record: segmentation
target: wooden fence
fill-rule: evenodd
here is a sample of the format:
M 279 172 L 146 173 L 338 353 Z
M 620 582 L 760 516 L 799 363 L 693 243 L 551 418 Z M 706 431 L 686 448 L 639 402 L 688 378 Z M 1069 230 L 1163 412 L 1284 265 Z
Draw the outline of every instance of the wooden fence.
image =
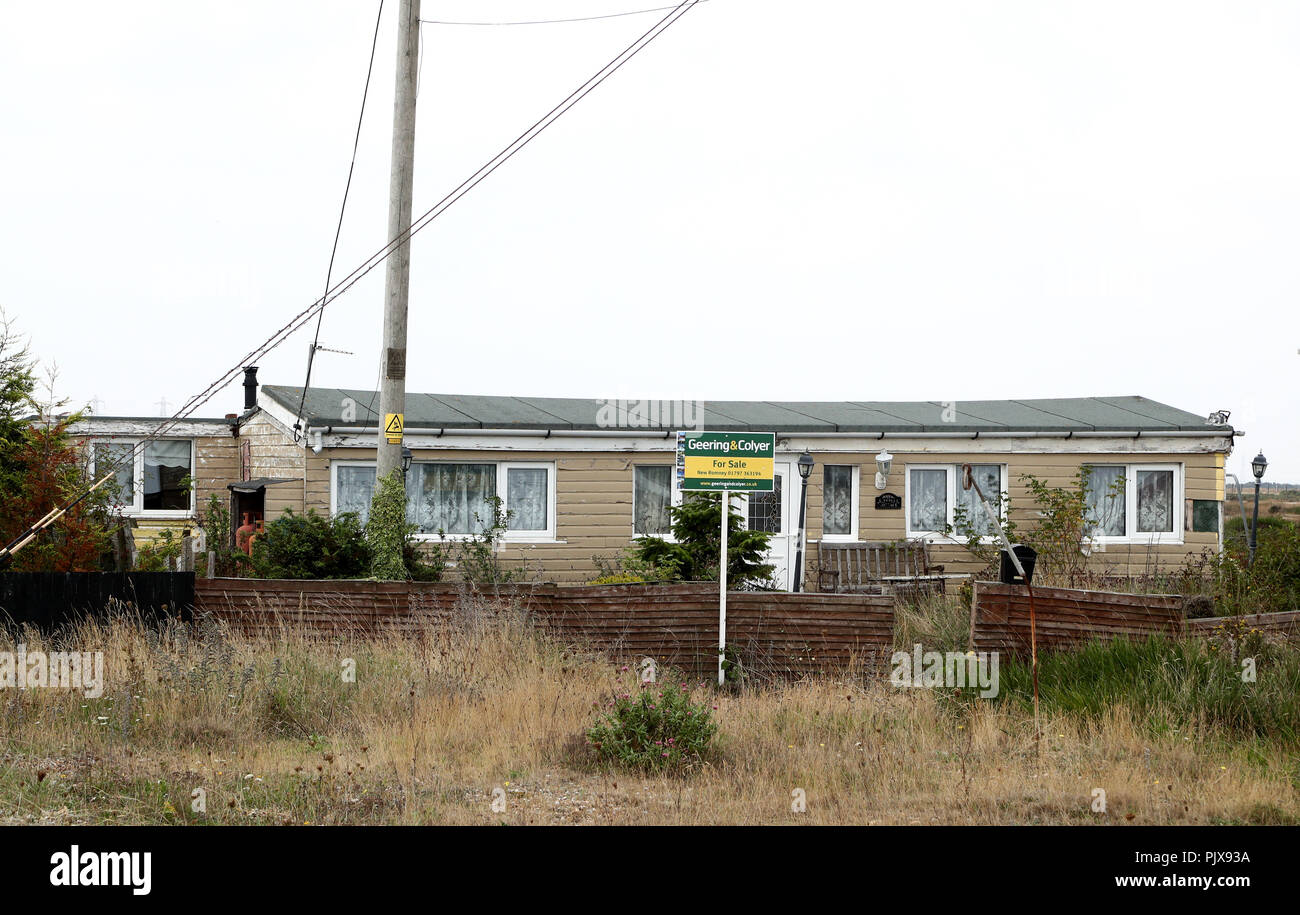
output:
M 735 648 L 742 665 L 757 673 L 802 673 L 845 668 L 852 662 L 875 668 L 893 648 L 894 598 L 880 595 L 761 592 L 729 592 L 727 600 L 727 643 Z M 560 587 L 532 592 L 530 609 L 554 631 L 573 643 L 587 644 L 622 658 L 651 657 L 700 673 L 715 669 L 718 637 L 718 594 L 716 586 L 697 583 L 648 586 Z
M 1158 595 L 1034 587 L 1037 647 L 1042 652 L 1072 647 L 1093 639 L 1108 641 L 1118 637 L 1143 638 L 1153 634 L 1176 635 L 1182 632 L 1184 598 L 1176 595 Z M 1030 613 L 1027 589 L 1022 586 L 975 581 L 973 588 L 969 644 L 977 651 L 992 650 L 1014 654 L 1028 654 L 1030 650 Z
M 104 618 L 111 602 L 117 602 L 147 619 L 166 617 L 188 618 L 195 594 L 195 576 L 193 572 L 82 572 L 66 573 L 44 572 L 0 572 L 0 622 L 12 625 L 30 625 L 43 630 L 52 630 L 63 624 L 85 616 Z
M 1300 640 L 1300 610 L 1274 613 L 1224 617 L 1209 617 L 1187 620 L 1187 631 L 1208 637 L 1219 629 L 1234 634 L 1244 631 L 1256 630 L 1267 635 L 1289 640 Z
M 717 589 L 706 582 L 668 585 L 557 586 L 518 586 L 492 595 L 519 606 L 568 643 L 598 650 L 622 659 L 649 657 L 702 674 L 715 666 L 718 625 Z M 482 593 L 469 593 L 463 585 L 358 581 L 278 581 L 243 579 L 200 579 L 196 587 L 195 614 L 227 623 L 248 633 L 288 630 L 340 633 L 419 629 L 484 602 Z M 892 644 L 893 600 L 890 596 L 760 592 L 728 592 L 728 644 L 734 646 L 743 666 L 760 673 L 801 673 L 841 668 L 854 661 L 873 666 L 889 653 Z

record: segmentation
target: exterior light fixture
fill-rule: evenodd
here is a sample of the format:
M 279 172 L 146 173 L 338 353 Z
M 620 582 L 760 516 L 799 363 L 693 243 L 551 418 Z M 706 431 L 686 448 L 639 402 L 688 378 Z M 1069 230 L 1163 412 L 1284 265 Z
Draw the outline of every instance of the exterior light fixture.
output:
M 883 490 L 887 487 L 889 474 L 891 469 L 893 456 L 887 450 L 882 450 L 876 457 L 877 471 L 875 483 L 877 489 Z
M 792 591 L 797 592 L 802 591 L 803 568 L 802 563 L 804 548 L 806 517 L 806 506 L 807 482 L 814 467 L 814 460 L 806 449 L 797 460 L 796 464 L 801 481 L 799 518 L 796 555 L 794 567 L 794 577 Z
M 1255 480 L 1255 494 L 1253 514 L 1248 546 L 1248 566 L 1252 565 L 1256 554 L 1260 492 L 1260 484 L 1268 464 L 1267 460 L 1261 451 L 1252 461 L 1251 465 Z
M 806 451 L 800 457 L 797 462 L 798 470 L 800 476 L 804 481 L 808 480 L 814 466 L 814 461 L 811 455 Z
M 412 464 L 413 456 L 412 451 L 404 445 L 401 451 L 401 465 L 404 478 L 408 472 Z

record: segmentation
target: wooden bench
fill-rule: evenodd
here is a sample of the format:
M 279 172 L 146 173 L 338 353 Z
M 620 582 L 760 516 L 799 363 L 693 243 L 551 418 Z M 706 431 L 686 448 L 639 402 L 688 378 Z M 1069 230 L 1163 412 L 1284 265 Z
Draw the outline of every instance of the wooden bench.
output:
M 818 590 L 822 592 L 883 593 L 905 596 L 945 592 L 944 566 L 930 564 L 928 541 L 917 540 L 894 542 L 821 542 L 818 547 L 817 578 Z

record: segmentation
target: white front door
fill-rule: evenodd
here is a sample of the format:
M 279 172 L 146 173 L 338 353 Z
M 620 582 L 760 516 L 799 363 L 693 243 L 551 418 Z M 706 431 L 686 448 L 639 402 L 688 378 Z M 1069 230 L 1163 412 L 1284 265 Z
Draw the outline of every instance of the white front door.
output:
M 790 462 L 775 462 L 774 467 L 774 488 L 772 492 L 750 493 L 746 501 L 747 529 L 767 531 L 772 534 L 766 561 L 775 567 L 773 576 L 776 586 L 787 591 L 791 590 L 793 565 L 796 546 L 798 498 L 798 479 Z

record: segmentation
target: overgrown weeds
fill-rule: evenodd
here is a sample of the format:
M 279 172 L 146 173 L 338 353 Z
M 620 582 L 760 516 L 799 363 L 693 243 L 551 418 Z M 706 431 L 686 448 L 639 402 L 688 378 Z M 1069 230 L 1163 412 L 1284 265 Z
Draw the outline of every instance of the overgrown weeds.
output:
M 1128 823 L 1140 823 L 1289 822 L 1300 815 L 1300 771 L 1295 738 L 1294 649 L 1280 646 L 1259 665 L 1257 684 L 1238 689 L 1225 678 L 1234 661 L 1167 645 L 1143 645 L 1043 658 L 1043 738 L 1035 742 L 1020 668 L 1004 665 L 1002 699 L 953 702 L 944 690 L 894 688 L 884 678 L 846 672 L 793 680 L 752 677 L 738 689 L 693 685 L 685 712 L 704 704 L 716 732 L 689 766 L 636 770 L 596 765 L 584 738 L 615 695 L 632 695 L 622 662 L 574 649 L 537 630 L 518 609 L 468 593 L 450 620 L 413 633 L 316 636 L 290 631 L 250 637 L 218 626 L 174 623 L 152 630 L 129 618 L 84 623 L 48 637 L 29 631 L 0 640 L 0 651 L 71 649 L 104 652 L 104 693 L 91 699 L 78 690 L 0 687 L 0 822 L 190 824 L 667 823 Z M 903 618 L 903 638 L 942 648 L 959 630 L 963 607 L 953 598 L 922 606 Z M 1106 813 L 1093 811 L 1091 791 L 1101 787 L 1110 799 Z M 661 674 L 655 693 L 684 681 Z

